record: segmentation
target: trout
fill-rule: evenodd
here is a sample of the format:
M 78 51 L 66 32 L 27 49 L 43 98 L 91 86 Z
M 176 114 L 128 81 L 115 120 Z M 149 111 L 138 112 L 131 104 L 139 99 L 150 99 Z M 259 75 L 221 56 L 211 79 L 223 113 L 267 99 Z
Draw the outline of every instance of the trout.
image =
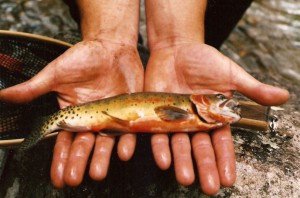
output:
M 140 92 L 138 93 L 124 94 L 87 103 L 66 107 L 49 116 L 46 121 L 35 127 L 31 134 L 24 141 L 20 146 L 20 150 L 25 150 L 31 147 L 50 133 L 61 130 L 73 132 L 96 132 L 102 135 L 117 135 L 125 133 L 137 133 L 141 132 L 158 133 L 181 132 L 187 132 L 208 131 L 229 124 L 237 122 L 240 118 L 240 107 L 238 101 L 232 98 L 228 98 L 220 94 L 204 95 L 185 94 Z

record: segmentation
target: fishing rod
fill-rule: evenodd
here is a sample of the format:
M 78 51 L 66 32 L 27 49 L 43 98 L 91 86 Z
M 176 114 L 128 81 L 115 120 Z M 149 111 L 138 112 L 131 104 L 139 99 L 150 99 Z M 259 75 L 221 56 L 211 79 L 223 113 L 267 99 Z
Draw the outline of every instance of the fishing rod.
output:
M 260 131 L 267 132 L 276 132 L 278 128 L 278 124 L 279 118 L 275 115 L 271 115 L 271 110 L 283 110 L 282 108 L 269 106 L 264 106 L 249 100 L 239 100 L 239 101 L 241 108 L 241 118 L 238 122 L 230 125 L 234 127 L 247 129 Z

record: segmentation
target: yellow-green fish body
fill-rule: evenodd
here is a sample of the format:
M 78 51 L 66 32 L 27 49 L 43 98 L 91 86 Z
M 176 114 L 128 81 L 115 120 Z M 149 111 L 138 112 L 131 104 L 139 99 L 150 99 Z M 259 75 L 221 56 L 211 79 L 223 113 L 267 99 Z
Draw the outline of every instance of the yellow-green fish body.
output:
M 83 104 L 72 106 L 62 109 L 50 116 L 48 120 L 44 122 L 41 126 L 37 127 L 33 133 L 20 147 L 25 148 L 29 147 L 47 135 L 55 131 L 64 130 L 74 132 L 87 132 L 85 131 L 100 132 L 101 134 L 118 133 L 153 132 L 154 133 L 180 132 L 186 132 L 205 131 L 238 121 L 240 119 L 238 102 L 234 99 L 225 98 L 223 95 L 192 95 L 168 93 L 149 93 L 141 92 L 139 93 L 125 94 L 99 100 Z

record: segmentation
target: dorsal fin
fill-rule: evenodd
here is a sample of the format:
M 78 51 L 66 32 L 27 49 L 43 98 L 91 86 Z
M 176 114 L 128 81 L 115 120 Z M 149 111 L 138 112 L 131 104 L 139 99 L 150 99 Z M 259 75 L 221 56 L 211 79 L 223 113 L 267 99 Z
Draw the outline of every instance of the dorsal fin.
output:
M 190 117 L 190 113 L 180 108 L 172 106 L 159 106 L 154 109 L 155 113 L 157 114 L 159 118 L 165 121 L 169 121 L 184 120 L 189 118 Z

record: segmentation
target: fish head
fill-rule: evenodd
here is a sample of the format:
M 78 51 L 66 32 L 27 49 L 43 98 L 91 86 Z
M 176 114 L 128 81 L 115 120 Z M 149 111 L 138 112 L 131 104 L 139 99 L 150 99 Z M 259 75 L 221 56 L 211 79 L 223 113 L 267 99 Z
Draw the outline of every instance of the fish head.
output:
M 207 123 L 221 123 L 224 125 L 233 123 L 237 122 L 240 118 L 240 114 L 241 110 L 240 106 L 237 100 L 233 98 L 228 98 L 221 94 L 211 94 L 209 95 L 191 95 L 190 99 L 192 100 L 193 105 L 196 109 L 198 115 L 201 120 Z

